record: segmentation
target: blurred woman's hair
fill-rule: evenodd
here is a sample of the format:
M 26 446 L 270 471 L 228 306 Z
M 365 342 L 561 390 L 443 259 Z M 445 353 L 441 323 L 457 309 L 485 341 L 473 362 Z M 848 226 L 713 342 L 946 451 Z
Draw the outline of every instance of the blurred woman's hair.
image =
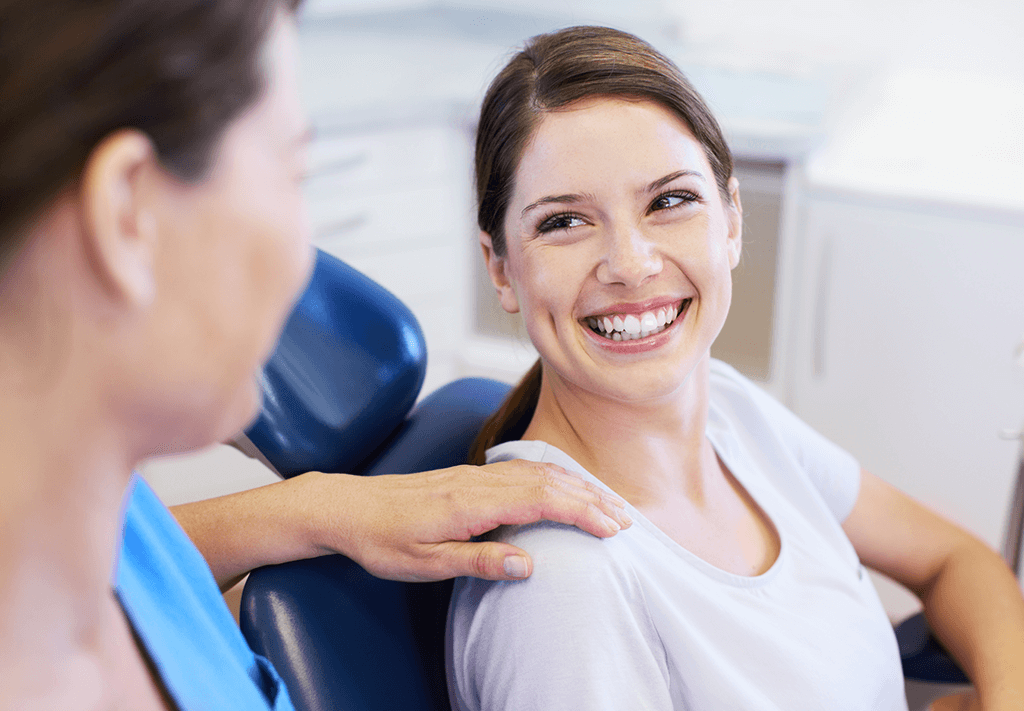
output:
M 647 43 L 630 34 L 609 28 L 584 26 L 565 29 L 534 37 L 514 56 L 492 82 L 483 101 L 477 133 L 475 161 L 478 228 L 490 235 L 494 252 L 499 258 L 507 255 L 504 223 L 521 157 L 545 113 L 569 108 L 576 102 L 589 97 L 613 97 L 651 101 L 669 109 L 687 125 L 704 150 L 724 199 L 731 203 L 727 185 L 733 170 L 732 156 L 715 118 L 694 88 L 674 64 Z M 488 421 L 470 450 L 469 463 L 483 464 L 488 447 L 521 437 L 534 414 L 541 386 L 542 370 L 539 359 Z
M 260 63 L 261 50 L 278 7 L 294 12 L 299 0 L 0 0 L 0 273 L 20 248 L 25 228 L 64 190 L 77 182 L 93 149 L 110 133 L 127 127 L 148 134 L 163 166 L 184 181 L 198 181 L 204 176 L 225 126 L 260 97 L 264 78 Z

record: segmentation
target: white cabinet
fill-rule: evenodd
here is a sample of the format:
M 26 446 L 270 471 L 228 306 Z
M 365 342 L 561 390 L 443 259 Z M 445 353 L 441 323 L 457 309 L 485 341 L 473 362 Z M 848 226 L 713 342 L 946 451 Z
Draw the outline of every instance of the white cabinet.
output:
M 1024 370 L 1015 364 L 1014 353 L 1024 331 L 1024 216 L 922 205 L 888 205 L 876 199 L 812 193 L 807 203 L 795 342 L 790 356 L 790 405 L 805 421 L 858 456 L 863 466 L 997 546 L 1002 539 L 1010 493 L 1016 471 L 1017 443 L 999 439 L 1001 429 L 1018 427 L 1024 419 Z M 883 586 L 882 595 L 891 614 L 898 615 L 912 605 Z

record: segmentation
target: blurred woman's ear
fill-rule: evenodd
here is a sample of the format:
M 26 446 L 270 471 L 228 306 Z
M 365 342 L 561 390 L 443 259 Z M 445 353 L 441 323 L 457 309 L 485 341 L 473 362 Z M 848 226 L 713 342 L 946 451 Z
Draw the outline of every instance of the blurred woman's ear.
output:
M 501 307 L 509 313 L 516 313 L 520 310 L 513 285 L 507 273 L 507 257 L 499 256 L 494 250 L 491 236 L 486 232 L 480 231 L 480 243 L 488 273 L 495 287 Z
M 739 184 L 736 177 L 730 177 L 728 184 L 728 188 L 730 201 L 726 206 L 729 228 L 727 248 L 729 252 L 730 269 L 734 269 L 738 266 L 742 251 L 742 223 L 743 213 L 739 190 Z
M 100 142 L 92 152 L 83 171 L 79 195 L 81 210 L 83 247 L 98 280 L 110 298 L 128 307 L 147 307 L 155 298 L 155 279 L 154 268 L 157 246 L 157 223 L 147 201 L 145 180 L 160 169 L 151 140 L 139 131 L 121 130 L 110 135 Z

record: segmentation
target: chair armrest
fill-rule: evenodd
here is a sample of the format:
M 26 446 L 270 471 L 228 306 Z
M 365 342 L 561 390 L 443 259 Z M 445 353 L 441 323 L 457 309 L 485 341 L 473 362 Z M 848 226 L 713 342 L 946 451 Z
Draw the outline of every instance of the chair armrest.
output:
M 896 627 L 895 631 L 899 647 L 905 679 L 940 683 L 961 684 L 969 684 L 970 681 L 929 630 L 924 614 L 919 613 L 905 620 Z

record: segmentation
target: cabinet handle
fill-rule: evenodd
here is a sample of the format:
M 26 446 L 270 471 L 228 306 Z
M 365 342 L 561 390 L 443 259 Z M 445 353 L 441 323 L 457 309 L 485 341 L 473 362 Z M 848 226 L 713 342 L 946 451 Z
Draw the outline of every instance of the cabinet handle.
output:
M 327 223 L 316 229 L 314 240 L 320 240 L 340 237 L 357 230 L 368 222 L 370 217 L 368 212 L 362 212 L 347 218 Z
M 1004 439 L 1019 439 L 1021 443 L 1020 449 L 1017 479 L 1013 494 L 1004 542 L 1003 557 L 1007 564 L 1019 579 L 1024 561 L 1024 427 L 1018 430 L 1005 430 L 999 434 Z M 1024 338 L 1015 349 L 1015 356 L 1017 364 L 1024 367 Z
M 1018 468 L 1018 474 L 1013 494 L 1004 542 L 1003 555 L 1004 560 L 1018 578 L 1022 571 L 1022 553 L 1024 553 L 1024 437 L 1021 437 L 1022 443 Z M 1019 437 L 1022 433 L 1017 433 Z
M 821 252 L 816 289 L 816 296 L 813 335 L 813 373 L 815 377 L 823 377 L 825 373 L 825 354 L 827 334 L 827 318 L 832 254 L 832 239 L 829 235 L 825 239 Z
M 318 178 L 322 176 L 334 173 L 341 173 L 353 170 L 366 162 L 371 154 L 365 150 L 354 155 L 336 159 L 317 166 L 307 171 L 304 177 L 308 180 Z

